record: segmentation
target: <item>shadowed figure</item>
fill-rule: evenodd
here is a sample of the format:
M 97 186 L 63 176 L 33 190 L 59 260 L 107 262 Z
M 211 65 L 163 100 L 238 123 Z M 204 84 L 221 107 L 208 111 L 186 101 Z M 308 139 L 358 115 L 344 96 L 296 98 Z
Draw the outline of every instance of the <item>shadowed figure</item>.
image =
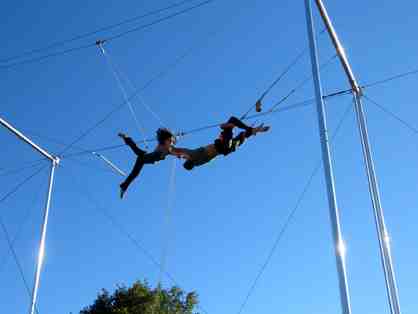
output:
M 131 172 L 127 177 L 124 182 L 120 183 L 120 195 L 122 199 L 130 184 L 139 176 L 142 169 L 145 164 L 153 164 L 157 162 L 165 159 L 167 155 L 171 154 L 172 146 L 175 142 L 175 138 L 169 130 L 164 128 L 157 129 L 157 140 L 158 144 L 153 152 L 149 153 L 139 148 L 133 140 L 125 134 L 121 133 L 118 134 L 124 141 L 127 146 L 137 155 L 137 159 Z
M 217 139 L 211 144 L 195 149 L 180 148 L 174 147 L 175 141 L 175 136 L 167 129 L 163 128 L 157 129 L 157 140 L 158 144 L 153 152 L 149 153 L 139 148 L 133 140 L 123 133 L 118 133 L 125 143 L 136 154 L 137 158 L 131 173 L 127 177 L 120 185 L 120 197 L 122 198 L 130 185 L 139 175 L 142 169 L 145 164 L 152 164 L 165 159 L 167 155 L 172 155 L 186 160 L 182 166 L 187 170 L 192 170 L 194 167 L 203 165 L 209 162 L 216 157 L 220 155 L 226 156 L 231 153 L 236 151 L 237 148 L 244 143 L 246 139 L 259 133 L 266 132 L 271 128 L 262 124 L 256 127 L 252 127 L 248 126 L 236 117 L 231 117 L 227 122 L 221 125 L 222 130 Z M 234 128 L 238 128 L 244 130 L 234 137 Z
M 271 128 L 262 124 L 256 127 L 250 127 L 237 118 L 232 116 L 227 122 L 221 125 L 222 130 L 217 139 L 211 144 L 195 149 L 179 148 L 175 148 L 176 155 L 180 156 L 186 160 L 183 166 L 186 170 L 192 170 L 194 167 L 203 165 L 209 162 L 219 155 L 223 155 L 226 156 L 233 152 L 244 143 L 246 139 L 259 133 L 266 132 Z M 233 131 L 236 127 L 243 130 L 235 138 Z

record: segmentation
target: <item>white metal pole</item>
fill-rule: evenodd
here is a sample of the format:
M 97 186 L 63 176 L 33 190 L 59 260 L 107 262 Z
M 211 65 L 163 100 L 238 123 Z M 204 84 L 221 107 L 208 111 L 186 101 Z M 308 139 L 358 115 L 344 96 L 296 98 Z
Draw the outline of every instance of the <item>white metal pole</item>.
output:
M 59 162 L 53 159 L 51 166 L 47 196 L 44 214 L 42 227 L 39 248 L 35 277 L 33 289 L 32 294 L 32 299 L 29 313 L 34 314 L 36 306 L 39 286 L 40 278 L 41 273 L 44 260 L 45 252 L 45 245 L 47 230 L 49 214 L 50 207 L 51 201 L 54 178 L 55 169 Z
M 52 155 L 31 140 L 18 130 L 12 125 L 0 117 L 0 124 L 21 140 L 30 145 L 34 149 L 42 155 L 51 161 L 51 169 L 50 173 L 48 190 L 41 233 L 39 249 L 35 277 L 34 284 L 32 292 L 32 298 L 29 313 L 34 314 L 36 310 L 36 304 L 38 293 L 41 272 L 43 264 L 45 251 L 45 245 L 48 221 L 53 187 L 55 170 L 59 163 L 61 159 Z
M 332 41 L 337 52 L 337 54 L 345 71 L 354 92 L 359 93 L 361 92 L 361 90 L 354 75 L 343 46 L 340 41 L 330 18 L 327 11 L 325 6 L 321 0 L 315 0 L 319 10 L 321 16 Z
M 390 247 L 389 234 L 386 227 L 377 178 L 372 155 L 371 147 L 369 139 L 365 114 L 361 100 L 362 92 L 354 75 L 346 54 L 337 34 L 324 4 L 322 0 L 315 0 L 322 18 L 337 52 L 355 96 L 355 106 L 359 131 L 362 145 L 365 167 L 368 178 L 370 194 L 374 211 L 382 262 L 386 281 L 386 286 L 389 304 L 392 314 L 401 314 L 399 297 L 395 274 Z
M 337 203 L 335 187 L 329 142 L 324 102 L 319 67 L 319 62 L 318 53 L 315 35 L 315 30 L 312 13 L 311 0 L 305 0 L 306 6 L 306 14 L 311 56 L 312 70 L 313 74 L 317 105 L 318 119 L 323 161 L 324 169 L 328 195 L 328 200 L 335 251 L 340 293 L 340 299 L 343 314 L 351 314 L 351 307 L 345 260 L 345 247 L 342 235 L 339 210 Z
M 104 156 L 96 152 L 93 152 L 92 154 L 98 157 L 103 161 L 115 172 L 120 175 L 124 177 L 126 177 L 126 173 L 123 171 L 107 158 Z
M 369 189 L 371 194 L 378 237 L 379 245 L 381 253 L 381 260 L 384 271 L 386 283 L 386 286 L 391 313 L 395 314 L 399 314 L 401 313 L 400 309 L 399 296 L 390 248 L 390 240 L 385 221 L 383 209 L 381 205 L 380 193 L 369 141 L 366 120 L 360 95 L 355 95 L 354 99 L 356 114 L 358 122 L 363 152 L 365 159 L 365 167 L 368 174 Z
M 37 151 L 47 158 L 52 161 L 55 161 L 56 158 L 50 154 L 45 150 L 39 146 L 37 145 L 22 133 L 16 129 L 16 128 L 6 121 L 4 119 L 0 118 L 0 124 L 2 125 L 15 135 L 20 139 L 25 142 L 31 146 Z

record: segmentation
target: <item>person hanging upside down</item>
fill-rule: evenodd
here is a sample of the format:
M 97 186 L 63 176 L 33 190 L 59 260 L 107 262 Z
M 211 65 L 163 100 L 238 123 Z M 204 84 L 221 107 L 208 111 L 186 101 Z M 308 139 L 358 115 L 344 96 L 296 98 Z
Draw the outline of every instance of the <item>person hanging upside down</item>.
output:
M 164 128 L 157 129 L 157 136 L 156 136 L 158 144 L 153 152 L 149 153 L 139 148 L 133 140 L 124 133 L 119 133 L 118 136 L 122 138 L 126 145 L 130 147 L 133 152 L 137 155 L 137 159 L 131 172 L 127 177 L 124 182 L 120 183 L 120 197 L 122 198 L 130 185 L 140 173 L 142 169 L 145 164 L 153 164 L 157 162 L 165 159 L 167 155 L 172 154 L 180 157 L 180 155 L 176 155 L 176 153 L 173 149 L 173 145 L 175 142 L 175 137 L 169 130 Z
M 130 185 L 140 173 L 145 164 L 152 164 L 165 159 L 167 155 L 172 155 L 186 160 L 183 166 L 188 170 L 192 170 L 195 166 L 200 166 L 209 162 L 219 155 L 227 155 L 235 151 L 238 147 L 244 143 L 246 139 L 259 133 L 266 132 L 271 128 L 262 124 L 254 128 L 246 125 L 240 120 L 235 117 L 231 117 L 228 122 L 221 125 L 222 131 L 217 139 L 212 144 L 196 149 L 178 148 L 174 147 L 175 141 L 175 136 L 167 129 L 163 128 L 157 129 L 157 138 L 158 144 L 154 151 L 150 153 L 140 149 L 132 139 L 123 133 L 118 134 L 137 156 L 137 159 L 131 172 L 125 180 L 120 185 L 120 196 L 122 199 Z M 234 137 L 233 130 L 236 127 L 244 130 Z
M 231 117 L 227 122 L 221 125 L 222 130 L 218 138 L 211 144 L 196 149 L 176 148 L 174 149 L 175 155 L 187 159 L 182 166 L 187 170 L 192 170 L 194 167 L 206 164 L 219 155 L 223 155 L 226 156 L 233 152 L 244 143 L 246 139 L 259 133 L 267 132 L 270 128 L 269 126 L 265 126 L 262 124 L 256 127 L 249 127 L 236 117 Z M 244 130 L 234 137 L 233 131 L 235 127 Z

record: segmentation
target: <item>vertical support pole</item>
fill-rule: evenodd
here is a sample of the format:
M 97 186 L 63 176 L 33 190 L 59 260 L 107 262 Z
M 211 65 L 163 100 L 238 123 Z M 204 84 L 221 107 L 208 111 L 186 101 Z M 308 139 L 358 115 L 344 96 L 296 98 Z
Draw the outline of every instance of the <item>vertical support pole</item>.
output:
M 34 314 L 35 312 L 41 273 L 44 260 L 45 252 L 45 245 L 47 230 L 49 214 L 50 207 L 54 180 L 55 169 L 59 162 L 58 158 L 52 161 L 49 180 L 49 184 L 48 188 L 46 201 L 44 214 L 42 227 L 40 240 L 38 256 L 34 284 L 32 293 L 32 297 L 30 309 L 29 313 Z
M 309 41 L 310 45 L 312 69 L 316 94 L 318 118 L 319 127 L 323 161 L 326 182 L 328 195 L 328 200 L 335 251 L 340 293 L 340 299 L 343 314 L 351 314 L 351 307 L 346 268 L 345 259 L 345 247 L 342 236 L 339 211 L 337 203 L 335 187 L 329 142 L 327 127 L 325 108 L 323 98 L 323 94 L 320 75 L 318 55 L 311 4 L 310 0 L 305 0 L 306 6 L 306 15 Z
M 365 115 L 361 99 L 362 92 L 352 70 L 350 63 L 339 38 L 324 4 L 322 0 L 315 0 L 319 11 L 335 48 L 353 91 L 355 98 L 355 106 L 359 131 L 362 145 L 364 161 L 369 184 L 370 194 L 374 211 L 380 249 L 382 263 L 384 271 L 389 304 L 392 314 L 400 314 L 401 312 L 397 285 L 390 247 L 390 238 L 385 223 L 383 209 L 381 203 L 380 195 L 377 177 L 374 165 L 367 127 Z
M 34 314 L 36 310 L 36 304 L 38 292 L 40 277 L 44 259 L 45 248 L 45 244 L 48 220 L 54 179 L 55 170 L 59 163 L 60 159 L 50 154 L 40 146 L 36 144 L 30 139 L 12 125 L 2 118 L 0 116 L 0 126 L 4 127 L 18 138 L 30 146 L 39 153 L 51 161 L 51 169 L 50 173 L 48 190 L 44 214 L 39 249 L 36 270 L 31 302 L 29 313 Z
M 390 239 L 385 222 L 383 209 L 381 203 L 379 187 L 378 183 L 371 151 L 367 127 L 366 119 L 360 94 L 355 94 L 354 99 L 356 113 L 359 129 L 365 164 L 366 172 L 368 176 L 369 189 L 370 191 L 374 213 L 377 232 L 381 256 L 381 260 L 385 276 L 387 293 L 390 309 L 392 314 L 401 314 L 398 291 L 391 253 L 390 244 Z

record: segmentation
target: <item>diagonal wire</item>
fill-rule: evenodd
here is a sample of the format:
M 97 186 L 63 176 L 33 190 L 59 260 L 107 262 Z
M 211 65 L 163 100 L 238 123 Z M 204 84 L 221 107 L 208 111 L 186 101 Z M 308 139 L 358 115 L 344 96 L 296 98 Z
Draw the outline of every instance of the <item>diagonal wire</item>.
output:
M 188 57 L 201 48 L 202 44 L 197 45 L 192 45 L 187 49 L 180 55 L 175 58 L 173 62 L 169 64 L 164 68 L 139 87 L 127 98 L 131 101 L 139 95 L 142 92 L 151 86 L 156 81 L 166 76 L 170 71 L 174 69 L 178 66 Z M 124 102 L 117 105 L 102 118 L 89 128 L 82 133 L 61 152 L 60 155 L 64 154 L 66 152 L 84 138 L 109 119 L 114 114 L 123 108 L 127 104 Z M 213 32 L 208 32 L 210 33 L 204 36 L 205 40 L 203 44 L 207 43 L 209 37 L 213 37 L 225 29 L 226 28 L 220 28 Z
M 305 47 L 287 66 L 273 82 L 269 85 L 267 89 L 263 92 L 258 100 L 258 102 L 262 102 L 264 99 L 277 84 L 289 73 L 292 68 L 296 66 L 301 59 L 308 53 L 309 49 L 308 47 Z M 244 115 L 242 115 L 242 119 L 246 118 L 247 116 L 256 105 L 251 105 L 251 107 L 246 111 Z M 319 35 L 325 34 L 326 28 L 319 33 Z
M 31 169 L 35 168 L 41 164 L 42 162 L 48 160 L 45 158 L 32 162 L 29 162 L 27 165 L 20 167 L 9 169 L 5 169 L 1 172 L 0 173 L 0 177 L 2 177 L 16 174 L 25 171 L 23 170 Z
M 46 142 L 47 142 L 58 145 L 62 147 L 64 147 L 68 145 L 65 143 L 60 139 L 46 135 L 34 130 L 24 128 L 26 129 L 23 129 L 24 132 L 40 139 Z M 72 147 L 77 150 L 82 151 L 84 150 L 84 148 L 77 146 Z
M 199 8 L 209 4 L 215 1 L 216 0 L 206 0 L 197 4 L 176 12 L 174 13 L 161 18 L 147 24 L 141 25 L 132 29 L 128 30 L 112 36 L 105 38 L 104 41 L 112 41 L 116 39 L 118 39 L 134 32 L 136 32 L 150 27 L 154 25 L 173 18 L 188 12 Z
M 364 98 L 377 107 L 382 111 L 393 118 L 394 119 L 401 123 L 404 126 L 411 131 L 416 134 L 418 134 L 418 129 L 408 122 L 396 114 L 369 97 L 370 96 L 364 95 L 363 96 Z
M 142 94 L 140 93 L 138 93 L 136 97 L 139 101 L 142 106 L 155 118 L 162 128 L 167 126 L 167 124 L 163 122 L 159 115 L 146 103 Z M 126 83 L 130 86 L 131 90 L 135 91 L 137 89 L 136 88 L 132 81 L 127 75 L 127 74 L 121 71 L 119 71 L 120 76 L 124 79 Z
M 130 232 L 126 230 L 126 228 L 113 217 L 108 210 L 101 206 L 98 201 L 94 199 L 90 191 L 85 188 L 84 187 L 83 192 L 84 197 L 92 204 L 94 208 L 108 220 L 115 229 L 116 229 L 130 241 L 138 251 L 139 251 L 155 266 L 162 271 L 174 284 L 178 284 L 177 283 L 173 276 L 168 272 L 163 270 L 162 266 L 152 254 L 145 248 L 143 244 L 138 241 Z M 85 184 L 82 185 L 85 186 Z
M 69 144 L 65 143 L 61 140 L 40 134 L 39 132 L 30 130 L 25 130 L 26 133 L 30 134 L 48 142 L 50 142 L 60 146 L 65 147 Z M 88 163 L 78 159 L 71 159 L 71 161 L 75 162 L 81 165 L 82 166 L 90 168 L 94 167 L 98 170 L 108 173 L 113 172 L 108 168 L 94 166 Z M 25 169 L 33 167 L 40 163 L 42 161 L 47 159 L 42 159 L 37 162 L 37 163 L 33 165 L 29 165 L 25 167 L 20 168 L 12 169 L 6 172 L 0 172 L 0 177 L 4 175 L 5 176 L 14 173 L 22 171 Z M 76 146 L 73 147 L 79 151 L 76 153 L 81 153 L 81 156 L 82 155 L 86 154 L 86 150 L 87 149 Z M 95 151 L 91 151 L 90 153 L 96 156 L 97 156 L 96 152 Z
M 12 246 L 14 247 L 16 243 L 19 239 L 24 229 L 24 227 L 27 223 L 28 221 L 31 217 L 31 211 L 29 206 L 27 207 L 29 207 L 24 215 L 24 217 L 21 222 L 19 228 L 18 226 L 17 231 L 12 238 Z M 3 272 L 8 260 L 8 256 L 4 256 L 0 261 L 0 274 Z M 34 197 L 30 205 L 34 204 L 38 204 L 40 200 L 41 196 L 42 193 L 38 193 L 37 197 Z M 42 191 L 42 189 L 39 190 Z
M 86 44 L 75 47 L 70 48 L 47 54 L 32 58 L 23 60 L 18 62 L 15 62 L 4 65 L 0 65 L 0 70 L 6 70 L 19 66 L 29 64 L 36 63 L 53 58 L 54 57 L 67 55 L 78 51 L 93 47 L 97 44 L 93 43 L 89 43 L 91 44 Z
M 2 218 L 0 216 L 0 226 L 4 234 L 11 254 L 18 269 L 21 278 L 30 299 L 32 296 L 32 294 L 24 273 L 22 265 L 15 250 L 13 241 L 7 228 Z M 34 173 L 27 177 L 6 194 L 0 199 L 0 203 L 2 203 L 6 200 L 13 195 L 18 192 L 19 189 L 27 183 L 33 178 L 46 168 L 46 166 L 42 166 L 41 168 L 37 169 Z M 36 312 L 39 314 L 37 307 L 35 307 Z
M 270 85 L 262 94 L 258 100 L 260 103 L 267 96 L 274 87 L 274 86 L 278 84 L 300 60 L 306 55 L 307 49 L 305 48 L 304 50 L 299 53 L 296 57 L 285 69 Z M 251 105 L 247 111 L 242 115 L 242 119 L 245 119 L 247 116 L 256 105 Z
M 283 97 L 271 107 L 268 111 L 273 111 L 279 106 L 287 100 L 301 88 L 311 80 L 312 80 L 312 75 L 310 75 L 306 77 L 306 78 L 296 85 L 296 87 L 289 91 L 290 92 Z M 323 71 L 325 69 L 336 59 L 338 55 L 336 53 L 320 66 L 320 67 Z
M 320 160 L 314 168 L 311 174 L 308 178 L 301 193 L 297 199 L 295 205 L 290 212 L 276 237 L 272 247 L 271 248 L 265 261 L 262 265 L 250 287 L 237 313 L 241 314 L 243 311 L 261 278 L 263 274 L 273 257 L 285 233 L 293 221 L 298 210 L 312 183 L 314 178 L 318 172 L 322 164 Z M 352 102 L 350 102 L 338 124 L 331 137 L 331 141 L 334 141 L 340 130 L 344 122 L 352 109 Z
M 123 37 L 128 34 L 129 34 L 147 29 L 155 25 L 171 19 L 178 16 L 201 7 L 216 0 L 207 0 L 198 4 L 176 12 L 153 21 L 115 35 L 102 40 L 102 42 L 109 41 Z M 6 70 L 18 66 L 33 63 L 39 62 L 54 57 L 65 55 L 92 47 L 96 46 L 96 43 L 90 43 L 47 54 L 32 58 L 22 60 L 22 61 L 13 62 L 5 65 L 0 65 L 0 70 Z
M 289 105 L 280 107 L 273 110 L 255 114 L 247 116 L 246 120 L 250 120 L 278 113 L 294 110 L 299 108 L 306 107 L 314 103 L 316 99 L 312 98 L 307 100 L 296 103 Z M 62 159 L 67 159 L 72 158 L 83 155 L 90 154 L 93 152 L 100 152 L 114 150 L 119 149 L 127 146 L 124 144 L 116 144 L 118 145 L 113 145 L 72 153 L 66 154 L 61 156 Z M 184 136 L 189 135 L 211 129 L 219 127 L 223 122 L 221 123 L 216 123 L 197 128 L 191 129 L 181 132 L 177 133 L 178 136 Z M 334 93 L 323 97 L 325 99 L 335 98 L 334 97 L 347 95 L 350 91 L 344 91 L 342 92 Z M 147 139 L 148 142 L 155 141 L 155 139 Z
M 124 98 L 124 102 L 126 103 L 128 107 L 139 132 L 142 136 L 143 138 L 143 142 L 146 148 L 148 148 L 148 146 L 146 136 L 146 132 L 142 125 L 140 123 L 132 105 L 126 90 L 124 86 L 118 73 L 118 71 L 110 56 L 104 48 L 102 44 L 99 44 L 99 47 L 108 64 L 109 67 L 122 93 Z
M 112 216 L 108 210 L 101 206 L 97 200 L 93 198 L 91 194 L 86 187 L 81 191 L 85 192 L 83 194 L 87 200 L 89 200 L 93 207 L 109 221 L 113 227 L 117 230 L 130 241 L 135 248 L 142 254 L 171 281 L 174 285 L 179 286 L 178 282 L 176 280 L 173 275 L 163 268 L 161 263 L 147 250 L 143 244 L 139 241 L 120 223 Z M 200 306 L 199 306 L 204 313 L 209 313 Z M 83 184 L 84 188 L 86 186 L 84 182 Z
M 292 110 L 310 105 L 315 102 L 314 98 L 309 100 L 278 108 L 273 111 L 256 114 L 247 117 L 246 120 L 254 119 L 260 117 L 268 115 Z M 124 144 L 118 144 L 92 149 L 86 150 L 79 152 L 72 153 L 66 154 L 61 156 L 62 160 L 93 153 L 91 152 L 100 152 L 114 150 L 119 149 L 127 146 Z M 208 125 L 183 132 L 179 132 L 177 136 L 182 136 L 189 135 L 207 130 L 218 127 L 222 123 L 213 123 L 215 124 Z M 148 142 L 155 141 L 155 139 L 147 139 Z
M 416 69 L 414 70 L 402 73 L 380 80 L 366 84 L 361 86 L 361 88 L 365 89 L 379 85 L 380 85 L 396 80 L 410 76 L 418 74 L 418 69 Z
M 118 27 L 122 26 L 153 15 L 156 15 L 165 11 L 170 10 L 196 0 L 184 0 L 169 5 L 165 7 L 157 9 L 123 20 L 119 22 L 97 28 L 95 30 L 76 35 L 66 39 L 53 42 L 44 46 L 45 47 L 31 49 L 20 54 L 0 59 L 0 63 L 6 63 L 18 59 L 20 59 L 26 56 L 41 52 L 76 41 L 107 31 L 111 30 Z

